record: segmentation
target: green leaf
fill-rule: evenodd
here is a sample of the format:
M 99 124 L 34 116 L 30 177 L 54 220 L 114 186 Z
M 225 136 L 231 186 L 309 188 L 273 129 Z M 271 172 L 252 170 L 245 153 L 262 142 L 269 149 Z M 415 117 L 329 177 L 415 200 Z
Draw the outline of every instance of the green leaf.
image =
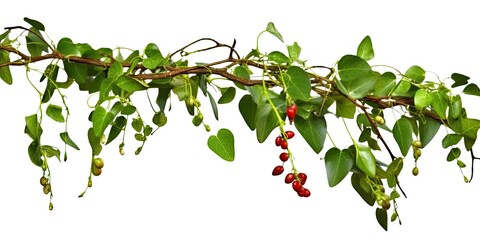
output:
M 164 66 L 164 65 L 168 64 L 168 59 L 167 59 L 160 57 L 153 57 L 145 59 L 144 59 L 142 63 L 144 67 L 149 68 L 147 69 L 153 70 L 160 66 Z
M 50 100 L 54 93 L 57 88 L 56 83 L 59 68 L 58 65 L 55 65 L 49 64 L 46 68 L 40 80 L 41 81 L 46 77 L 48 80 L 46 88 L 43 95 L 42 96 L 42 103 L 46 103 Z
M 81 63 L 69 62 L 68 60 L 64 60 L 63 62 L 65 71 L 67 73 L 68 77 L 73 78 L 79 85 L 83 84 L 87 81 L 87 77 L 88 69 L 86 64 Z
M 374 52 L 371 39 L 370 36 L 366 36 L 361 42 L 358 47 L 357 50 L 357 56 L 365 60 L 366 61 L 370 60 L 374 58 Z
M 366 74 L 367 75 L 359 76 L 356 80 L 346 81 L 342 81 L 342 84 L 344 88 L 342 92 L 352 97 L 352 98 L 359 99 L 371 93 L 374 89 L 377 82 L 377 80 L 381 75 L 377 72 L 372 71 Z
M 60 161 L 60 154 L 61 154 L 59 149 L 52 146 L 47 145 L 43 145 L 42 147 L 41 145 L 41 150 L 46 157 L 48 158 L 55 157 Z
M 299 56 L 301 52 L 301 48 L 296 41 L 295 41 L 293 45 L 288 45 L 287 48 L 289 54 L 289 58 L 293 61 L 302 64 L 305 62 L 301 60 L 300 61 Z
M 278 121 L 277 116 L 276 116 L 274 111 L 268 102 L 259 102 L 261 103 L 257 106 L 257 110 L 255 114 L 255 126 L 257 139 L 259 143 L 261 143 L 265 141 L 268 137 L 271 132 L 278 126 Z
M 218 112 L 218 108 L 216 102 L 211 93 L 207 91 L 207 92 L 210 102 L 212 109 L 213 112 L 216 119 L 217 120 L 219 119 Z
M 387 96 L 391 93 L 394 88 L 396 84 L 396 75 L 391 72 L 385 72 L 378 78 L 375 84 L 374 91 L 374 96 L 378 96 L 380 97 Z
M 38 140 L 34 140 L 29 144 L 28 149 L 28 154 L 30 159 L 33 164 L 39 167 L 41 167 L 43 164 L 43 160 L 41 157 L 41 151 L 40 146 L 38 142 Z
M 301 68 L 296 66 L 292 66 L 287 69 L 286 74 L 284 78 L 286 89 L 287 92 L 291 98 L 306 101 L 310 98 L 311 85 L 310 80 L 307 73 Z
M 359 137 L 359 142 L 364 142 L 368 141 L 371 137 L 371 128 L 365 128 L 361 133 Z
M 255 130 L 255 117 L 257 109 L 257 106 L 253 100 L 251 95 L 245 95 L 240 99 L 239 104 L 239 110 L 243 118 L 247 125 L 252 131 Z
M 279 64 L 290 64 L 291 62 L 290 58 L 281 52 L 277 51 L 273 51 L 267 55 L 269 61 L 271 61 L 275 62 Z
M 460 134 L 465 137 L 471 138 L 471 139 L 475 140 L 477 136 L 477 132 L 480 127 L 480 120 L 477 119 L 465 118 L 462 117 L 457 120 L 453 120 L 449 119 L 448 123 L 449 123 L 450 128 L 455 132 Z
M 43 51 L 44 52 L 48 52 L 48 45 L 40 37 L 33 33 L 34 32 L 41 36 L 41 33 L 37 30 L 33 28 L 30 28 L 31 32 L 29 32 L 25 38 L 26 40 L 28 53 L 29 52 L 33 58 L 41 55 Z
M 300 118 L 296 118 L 294 122 L 295 126 L 299 132 L 312 149 L 318 154 L 323 148 L 326 136 L 327 130 L 327 124 L 325 120 L 324 116 L 316 116 L 315 114 L 311 114 L 307 119 Z
M 26 133 L 34 140 L 35 140 L 39 139 L 42 133 L 42 131 L 39 121 L 38 123 L 38 119 L 37 114 L 33 114 L 25 117 L 26 127 Z
M 397 158 L 391 162 L 387 168 L 386 172 L 387 176 L 387 182 L 389 187 L 392 188 L 397 184 L 397 177 L 400 173 L 403 167 L 403 158 Z
M 115 84 L 116 80 L 110 77 L 106 77 L 102 82 L 100 88 L 99 97 L 97 105 L 99 105 L 109 98 L 110 91 L 111 91 Z
M 101 107 L 102 106 L 97 106 L 93 112 L 92 117 L 93 129 L 95 136 L 100 137 L 108 126 L 113 121 L 115 116 L 111 113 L 106 111 L 105 108 Z
M 441 124 L 440 122 L 430 117 L 426 116 L 425 115 L 424 119 L 419 120 L 419 132 L 420 140 L 422 143 L 423 147 L 427 146 L 429 143 L 435 136 L 438 131 Z
M 116 85 L 121 89 L 129 92 L 133 92 L 147 89 L 148 87 L 149 86 L 145 83 L 141 81 L 135 79 L 131 77 L 124 75 L 120 75 L 122 76 L 119 76 L 116 82 Z
M 453 73 L 451 76 L 451 79 L 454 80 L 454 84 L 451 85 L 452 89 L 453 88 L 467 84 L 470 77 L 466 76 L 462 74 L 457 73 Z
M 372 191 L 366 175 L 365 174 L 357 173 L 354 172 L 351 176 L 351 182 L 352 186 L 356 191 L 368 205 L 373 206 L 375 202 L 375 196 Z
M 414 96 L 414 100 L 415 108 L 418 110 L 423 110 L 423 108 L 428 107 L 431 103 L 432 99 L 430 94 L 427 90 L 423 89 L 418 89 L 420 90 L 417 90 Z
M 370 147 L 359 144 L 355 144 L 356 154 L 356 159 L 355 163 L 358 167 L 361 170 L 365 173 L 370 177 L 375 177 L 376 173 L 376 159 L 372 152 Z
M 39 31 L 45 31 L 45 29 L 44 25 L 40 22 L 36 20 L 25 17 L 23 20 L 28 23 L 34 28 Z
M 239 65 L 241 66 L 237 66 L 234 70 L 233 74 L 238 77 L 245 79 L 250 79 L 250 74 L 248 70 L 247 71 L 246 67 Z
M 108 69 L 107 77 L 114 79 L 116 79 L 122 75 L 123 75 L 123 68 L 120 62 L 116 61 L 114 61 Z
M 412 80 L 416 83 L 420 83 L 424 81 L 426 72 L 421 67 L 414 65 L 416 66 L 413 66 L 408 69 L 407 70 L 404 76 Z
M 335 97 L 336 109 L 336 116 L 338 117 L 342 117 L 351 119 L 355 116 L 356 108 L 355 104 L 353 103 L 348 99 L 342 96 L 338 97 Z
M 342 83 L 350 81 L 354 81 L 370 73 L 371 73 L 371 68 L 369 64 L 364 60 L 361 58 L 357 56 L 351 55 L 345 55 L 339 60 L 338 65 L 338 70 Z
M 100 137 L 95 135 L 93 128 L 89 128 L 88 133 L 88 139 L 92 150 L 92 154 L 96 156 L 97 155 L 99 155 L 102 150 L 102 146 L 100 142 Z
M 133 119 L 131 124 L 133 129 L 137 132 L 141 132 L 143 127 L 143 120 L 140 118 L 135 118 Z
M 284 42 L 282 35 L 280 33 L 276 28 L 274 24 L 275 23 L 270 22 L 267 24 L 266 31 L 268 32 L 277 38 L 282 42 Z
M 161 112 L 163 112 L 165 111 L 165 107 L 168 99 L 170 97 L 170 93 L 172 88 L 158 88 L 158 94 L 156 99 L 156 103 L 159 107 Z
M 65 119 L 62 113 L 62 107 L 57 105 L 51 104 L 50 103 L 46 110 L 46 112 L 47 116 L 48 116 L 55 121 L 61 123 L 65 122 Z
M 130 115 L 136 112 L 137 111 L 136 107 L 130 104 L 126 104 L 125 106 L 122 106 L 121 113 L 123 115 Z
M 70 38 L 63 38 L 58 42 L 57 46 L 57 50 L 64 55 L 69 56 L 76 56 L 80 57 L 81 55 L 80 51 L 77 48 Z
M 476 84 L 472 83 L 468 85 L 464 88 L 463 93 L 476 96 L 480 96 L 480 89 Z
M 10 85 L 11 85 L 13 81 L 10 69 L 8 66 L 3 66 L 5 67 L 0 67 L 0 78 L 6 83 Z M 0 64 L 10 62 L 9 53 L 5 51 L 0 51 Z
M 107 139 L 106 144 L 108 144 L 114 140 L 121 132 L 125 127 L 127 123 L 127 119 L 123 116 L 118 116 L 115 120 L 112 125 Z
M 377 221 L 384 230 L 387 231 L 388 229 L 388 215 L 387 210 L 386 210 L 382 208 L 377 208 L 376 211 L 376 217 Z
M 460 149 L 455 147 L 456 148 L 452 148 L 447 156 L 447 161 L 452 161 L 459 158 L 461 154 L 461 150 Z
M 337 148 L 330 148 L 325 155 L 325 163 L 327 175 L 328 183 L 330 187 L 334 187 L 339 183 L 347 176 L 354 164 L 354 160 L 351 152 L 347 149 L 341 150 Z
M 453 145 L 456 145 L 462 138 L 462 136 L 458 134 L 448 134 L 443 138 L 442 143 L 442 147 L 445 148 L 449 147 Z
M 236 92 L 236 88 L 234 87 L 230 87 L 226 88 L 221 88 L 220 91 L 222 92 L 222 96 L 219 98 L 218 103 L 220 104 L 224 104 L 229 103 L 235 98 Z
M 61 134 L 60 132 L 60 137 L 64 143 L 65 143 L 71 147 L 77 150 L 81 150 L 80 149 L 76 143 L 70 138 L 68 132 L 62 132 Z
M 1 41 L 7 37 L 9 35 L 10 31 L 11 30 L 6 30 L 4 33 L 0 34 L 0 41 Z
M 152 122 L 159 127 L 165 126 L 168 120 L 166 114 L 165 116 L 165 112 L 161 111 L 163 112 L 156 112 L 153 117 Z M 195 115 L 194 118 L 198 118 L 198 115 Z
M 433 109 L 441 119 L 446 119 L 446 111 L 449 104 L 449 102 L 447 96 L 445 92 L 437 91 L 439 92 L 435 92 L 431 93 L 432 102 L 431 103 Z
M 406 156 L 411 146 L 412 140 L 413 140 L 412 136 L 413 130 L 412 126 L 408 120 L 404 118 L 400 118 L 395 124 L 393 128 L 393 134 L 394 138 L 398 145 L 403 156 Z
M 208 139 L 208 140 L 207 144 L 210 149 L 220 157 L 225 160 L 230 162 L 234 160 L 235 155 L 234 142 L 234 137 L 231 131 L 223 128 L 218 131 L 216 137 L 215 135 L 211 135 Z
M 461 95 L 456 95 L 451 98 L 451 102 L 449 108 L 449 116 L 447 117 L 451 118 L 456 119 L 460 117 L 461 111 L 463 107 L 462 104 L 462 100 L 460 96 Z
M 157 45 L 153 43 L 149 43 L 146 47 L 144 51 L 147 57 L 149 58 L 153 58 L 158 57 L 163 58 L 163 57 Z
M 408 91 L 409 91 L 412 85 L 410 81 L 405 79 L 401 79 L 394 89 L 391 95 L 394 96 L 406 96 Z

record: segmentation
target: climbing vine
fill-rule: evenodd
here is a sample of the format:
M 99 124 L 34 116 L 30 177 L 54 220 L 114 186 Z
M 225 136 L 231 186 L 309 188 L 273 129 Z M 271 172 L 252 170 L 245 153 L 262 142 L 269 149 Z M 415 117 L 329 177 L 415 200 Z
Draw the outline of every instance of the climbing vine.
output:
M 236 42 L 225 44 L 209 38 L 198 39 L 173 52 L 167 54 L 152 42 L 141 50 L 122 48 L 92 48 L 88 43 L 77 43 L 67 37 L 56 41 L 48 38 L 43 24 L 33 19 L 23 18 L 29 27 L 19 26 L 5 27 L 5 32 L 0 35 L 0 77 L 8 86 L 14 82 L 9 68 L 22 66 L 27 73 L 27 80 L 38 95 L 37 110 L 25 118 L 25 132 L 32 141 L 26 148 L 31 162 L 41 169 L 40 182 L 44 193 L 50 197 L 49 208 L 54 209 L 52 203 L 54 184 L 49 164 L 52 159 L 67 161 L 67 151 L 81 150 L 70 136 L 68 124 L 70 111 L 64 90 L 77 84 L 78 90 L 90 93 L 91 111 L 88 117 L 91 125 L 86 134 L 90 146 L 91 166 L 85 190 L 78 197 L 82 197 L 93 184 L 94 177 L 101 175 L 105 164 L 101 154 L 106 145 L 118 144 L 119 155 L 125 153 L 125 138 L 132 137 L 138 142 L 134 154 L 140 154 L 150 136 L 166 125 L 172 106 L 171 98 L 175 98 L 184 103 L 193 125 L 203 127 L 208 133 L 211 129 L 202 111 L 210 107 L 218 121 L 218 104 L 230 104 L 239 94 L 238 109 L 248 127 L 255 132 L 258 143 L 263 143 L 272 133 L 276 135 L 274 144 L 279 148 L 278 165 L 273 167 L 272 176 L 284 176 L 284 182 L 291 185 L 294 193 L 301 197 L 308 197 L 316 191 L 308 188 L 307 174 L 315 174 L 316 170 L 296 168 L 294 153 L 289 147 L 289 139 L 301 137 L 325 164 L 328 185 L 332 188 L 349 177 L 353 188 L 368 205 L 376 207 L 375 214 L 380 225 L 387 230 L 389 220 L 401 223 L 396 199 L 407 196 L 399 181 L 404 161 L 414 161 L 413 176 L 418 175 L 422 151 L 438 133 L 439 127 L 446 128 L 441 144 L 448 152 L 445 161 L 455 161 L 467 183 L 472 180 L 476 157 L 473 150 L 480 124 L 480 120 L 468 117 L 461 98 L 466 94 L 480 97 L 480 89 L 463 74 L 453 73 L 450 77 L 442 78 L 415 65 L 403 71 L 390 66 L 369 64 L 375 55 L 369 35 L 360 42 L 356 53 L 343 56 L 332 66 L 309 65 L 300 55 L 302 49 L 298 43 L 287 45 L 285 50 L 262 52 L 260 45 L 262 35 L 271 34 L 283 43 L 283 38 L 273 23 L 268 23 L 267 28 L 258 35 L 256 47 L 244 56 L 235 49 Z M 222 128 L 207 139 L 207 146 L 222 159 L 232 162 L 235 158 L 234 135 L 229 129 Z M 57 136 L 65 143 L 61 146 L 45 145 L 43 120 L 47 116 L 65 127 Z M 328 131 L 326 115 L 332 115 L 346 127 L 345 142 L 335 143 L 331 135 L 342 134 Z M 131 100 L 133 95 L 148 95 L 148 102 L 142 103 L 151 106 L 152 118 L 147 120 Z M 189 57 L 201 52 L 218 51 L 219 61 L 190 64 Z M 463 174 L 467 164 L 462 159 L 471 159 L 471 176 Z M 356 137 L 347 123 L 353 121 L 361 133 Z M 30 79 L 29 72 L 41 72 L 41 79 Z M 203 104 L 197 97 L 201 94 L 210 100 Z M 230 86 L 218 85 L 219 80 L 229 80 Z M 36 62 L 46 63 L 44 69 L 36 69 Z M 220 92 L 221 96 L 217 100 L 212 92 Z M 324 148 L 326 140 L 333 147 Z

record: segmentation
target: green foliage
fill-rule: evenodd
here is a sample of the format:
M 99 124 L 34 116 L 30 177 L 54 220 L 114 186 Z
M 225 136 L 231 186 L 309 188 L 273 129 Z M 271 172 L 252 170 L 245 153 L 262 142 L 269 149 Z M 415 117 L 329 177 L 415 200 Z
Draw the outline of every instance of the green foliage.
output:
M 354 164 L 354 158 L 349 150 L 345 149 L 341 150 L 337 148 L 330 148 L 325 154 L 325 164 L 327 175 L 328 183 L 330 187 L 334 187 L 344 179 L 348 174 L 351 170 Z
M 217 134 L 218 135 L 213 135 L 208 138 L 208 147 L 221 158 L 227 161 L 233 161 L 235 157 L 234 140 L 234 136 L 232 132 L 230 130 L 226 129 L 220 129 Z
M 22 65 L 28 74 L 40 72 L 39 78 L 27 78 L 40 97 L 36 113 L 25 117 L 25 134 L 32 139 L 26 150 L 32 163 L 42 169 L 44 176 L 52 174 L 48 165 L 51 158 L 60 160 L 61 154 L 67 159 L 67 146 L 76 150 L 81 150 L 70 137 L 68 130 L 70 96 L 64 95 L 63 89 L 74 87 L 90 95 L 92 107 L 88 120 L 92 123 L 85 136 L 90 146 L 92 162 L 108 144 L 117 143 L 121 155 L 129 137 L 135 139 L 135 154 L 140 154 L 147 140 L 158 130 L 167 124 L 167 115 L 177 107 L 185 107 L 193 125 L 210 131 L 209 121 L 214 121 L 202 113 L 212 110 L 213 118 L 219 121 L 220 109 L 217 104 L 227 105 L 235 102 L 235 96 L 240 95 L 238 110 L 248 128 L 254 131 L 258 142 L 263 143 L 276 131 L 275 144 L 283 149 L 279 159 L 284 163 L 274 169 L 272 175 L 281 175 L 286 168 L 298 196 L 310 197 L 305 173 L 295 166 L 295 148 L 289 148 L 291 144 L 305 144 L 325 162 L 326 181 L 330 187 L 338 186 L 349 174 L 352 187 L 369 206 L 378 205 L 375 211 L 376 218 L 381 227 L 387 230 L 389 211 L 392 221 L 399 219 L 396 199 L 401 197 L 400 179 L 404 163 L 414 161 L 416 170 L 423 149 L 437 136 L 440 129 L 446 134 L 441 142 L 447 161 L 456 161 L 456 167 L 465 168 L 469 162 L 464 162 L 467 150 L 472 160 L 478 159 L 473 152 L 480 121 L 468 115 L 463 103 L 463 95 L 480 96 L 480 88 L 465 75 L 456 73 L 441 81 L 419 66 L 414 65 L 405 71 L 383 65 L 370 65 L 368 61 L 376 57 L 371 38 L 367 35 L 357 47 L 356 55 L 346 53 L 331 67 L 308 66 L 300 57 L 302 49 L 299 43 L 286 44 L 286 49 L 264 53 L 259 44 L 265 32 L 284 43 L 284 38 L 273 23 L 268 23 L 266 29 L 258 35 L 256 48 L 242 58 L 233 45 L 223 44 L 208 38 L 200 39 L 164 56 L 156 43 L 150 43 L 140 50 L 119 47 L 114 49 L 105 47 L 94 49 L 89 44 L 76 42 L 66 36 L 57 42 L 46 38 L 45 26 L 37 20 L 24 18 L 30 28 L 12 27 L 0 35 L 0 77 L 8 86 L 14 81 L 9 67 Z M 234 133 L 222 127 L 217 133 L 206 138 L 208 148 L 224 160 L 233 161 L 235 157 Z M 45 116 L 64 127 L 59 134 L 65 148 L 44 144 L 42 136 Z M 190 55 L 208 51 L 227 46 L 231 54 L 226 58 L 209 63 L 189 64 Z M 348 135 L 342 135 L 344 131 L 334 131 L 336 122 L 343 122 Z M 101 172 L 92 165 L 88 178 L 89 182 Z M 46 68 L 32 70 L 33 62 L 46 62 Z M 133 102 L 132 96 L 147 96 L 148 102 Z M 349 148 L 336 147 L 346 139 L 353 141 Z M 214 47 L 198 48 L 200 42 L 214 42 Z M 304 142 L 290 141 L 297 133 L 302 136 Z M 348 123 L 358 125 L 358 133 L 350 130 Z M 199 93 L 208 98 L 207 103 L 200 102 Z M 139 111 L 150 105 L 150 115 Z M 20 34 L 11 39 L 11 32 L 19 30 Z M 318 75 L 317 68 L 322 68 L 326 72 Z M 407 156 L 411 148 L 414 157 Z M 342 142 L 334 143 L 339 138 Z

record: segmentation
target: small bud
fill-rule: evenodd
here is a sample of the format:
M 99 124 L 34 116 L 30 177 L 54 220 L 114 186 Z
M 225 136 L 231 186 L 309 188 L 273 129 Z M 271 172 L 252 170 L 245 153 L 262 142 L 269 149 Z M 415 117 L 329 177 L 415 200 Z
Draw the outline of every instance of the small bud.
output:
M 105 134 L 103 134 L 100 139 L 100 142 L 103 146 L 105 144 L 107 139 L 106 138 Z

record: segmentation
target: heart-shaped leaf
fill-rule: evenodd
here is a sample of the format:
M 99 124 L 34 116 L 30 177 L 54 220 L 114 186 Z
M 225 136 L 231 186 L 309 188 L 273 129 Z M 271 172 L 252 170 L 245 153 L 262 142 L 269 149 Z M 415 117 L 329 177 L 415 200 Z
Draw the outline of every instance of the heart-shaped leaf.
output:
M 235 151 L 234 146 L 234 137 L 231 131 L 227 129 L 226 129 L 221 128 L 218 132 L 216 136 L 214 135 L 210 136 L 207 143 L 209 148 L 216 154 L 223 159 L 230 162 L 234 160 Z
M 348 149 L 341 150 L 337 148 L 330 148 L 325 155 L 325 163 L 329 187 L 334 187 L 344 179 L 350 171 L 353 165 L 354 165 L 354 161 L 353 157 L 351 153 Z

